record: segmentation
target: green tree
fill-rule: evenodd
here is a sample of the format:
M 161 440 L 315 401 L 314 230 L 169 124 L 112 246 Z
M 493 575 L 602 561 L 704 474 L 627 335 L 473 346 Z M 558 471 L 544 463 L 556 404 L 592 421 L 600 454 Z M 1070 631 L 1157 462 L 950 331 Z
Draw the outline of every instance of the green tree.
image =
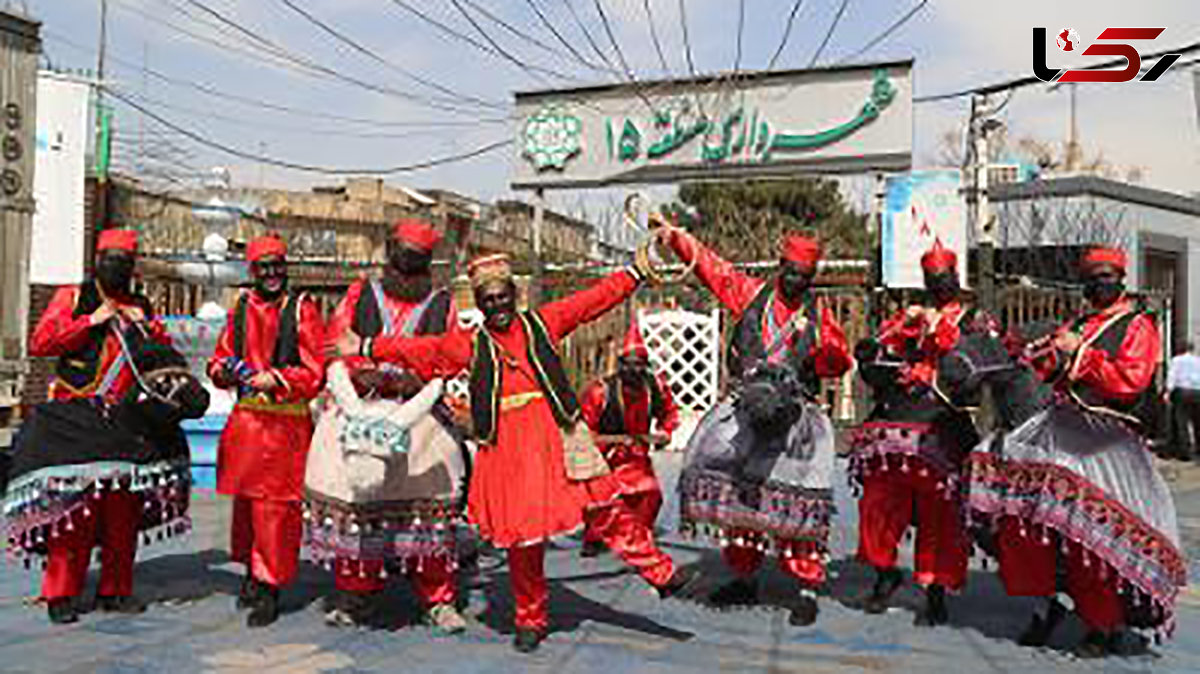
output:
M 681 224 L 728 259 L 736 261 L 772 260 L 778 258 L 779 242 L 783 233 L 798 232 L 814 235 L 821 240 L 828 258 L 863 259 L 871 246 L 865 216 L 854 212 L 845 201 L 836 181 L 824 178 L 799 178 L 788 180 L 752 180 L 746 181 L 685 183 L 679 189 L 676 201 L 665 206 L 662 212 L 679 218 Z

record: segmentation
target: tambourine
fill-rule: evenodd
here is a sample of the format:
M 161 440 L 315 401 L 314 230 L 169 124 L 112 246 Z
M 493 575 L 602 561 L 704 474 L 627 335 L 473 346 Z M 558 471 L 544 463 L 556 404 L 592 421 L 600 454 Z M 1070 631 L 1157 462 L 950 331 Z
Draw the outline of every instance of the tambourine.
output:
M 644 204 L 647 199 L 639 193 L 632 193 L 626 197 L 623 210 L 624 218 L 627 225 L 636 231 L 649 230 L 649 236 L 639 243 L 635 252 L 635 264 L 646 276 L 648 281 L 655 285 L 682 283 L 695 268 L 695 259 L 685 265 L 679 273 L 670 274 L 658 270 L 666 265 L 659 250 L 666 247 L 665 235 L 674 227 L 661 214 L 646 211 L 646 225 L 639 222 L 639 203 Z M 656 227 L 651 228 L 649 224 L 653 219 L 663 223 Z

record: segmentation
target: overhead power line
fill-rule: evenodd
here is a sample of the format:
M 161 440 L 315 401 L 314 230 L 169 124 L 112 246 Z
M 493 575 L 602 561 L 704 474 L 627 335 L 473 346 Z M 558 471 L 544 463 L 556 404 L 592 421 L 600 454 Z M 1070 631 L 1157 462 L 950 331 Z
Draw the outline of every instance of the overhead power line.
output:
M 467 43 L 481 51 L 503 60 L 508 60 L 499 52 L 494 49 L 430 16 L 426 13 L 414 7 L 404 0 L 389 0 L 393 4 L 418 18 L 424 22 L 435 27 L 441 32 L 456 39 Z M 564 74 L 558 71 L 535 64 L 523 64 L 522 69 L 527 70 L 569 81 L 578 81 L 578 78 Z
M 616 66 L 611 61 L 606 54 L 602 51 L 573 5 L 570 0 L 561 0 L 571 15 L 577 27 L 581 32 L 592 49 L 600 59 L 606 63 L 611 69 L 616 70 Z
M 984 86 L 965 89 L 942 94 L 914 97 L 913 103 L 923 103 L 947 100 L 978 94 L 989 94 L 1032 85 L 1047 84 L 1035 76 L 1030 75 Z M 1169 54 L 1185 55 L 1191 53 L 1200 51 L 1200 42 L 1195 42 L 1176 48 L 1172 48 L 1141 55 L 1142 61 L 1156 59 Z M 1122 57 L 1074 69 L 1095 70 L 1127 65 L 1127 60 Z
M 344 115 L 306 108 L 300 108 L 258 98 L 240 95 L 208 84 L 169 75 L 126 59 L 114 56 L 110 49 L 107 59 L 131 71 L 147 75 L 168 85 L 194 90 L 212 97 L 250 107 L 273 111 L 299 117 L 327 120 L 380 128 L 422 128 L 466 127 L 482 124 L 502 123 L 507 122 L 506 118 L 483 118 L 475 120 L 449 120 L 415 121 L 382 120 Z M 43 37 L 86 54 L 94 54 L 94 49 L 76 42 L 49 29 L 43 29 Z
M 845 63 L 853 60 L 864 54 L 886 39 L 909 21 L 929 3 L 929 0 L 922 0 L 903 15 L 895 22 L 876 37 L 866 43 L 863 47 L 835 62 L 835 65 Z
M 784 31 L 779 44 L 768 64 L 767 70 L 773 69 L 778 60 L 784 51 L 791 37 L 795 19 L 800 9 L 803 4 L 803 0 L 796 0 L 793 4 L 786 22 Z
M 567 49 L 574 59 L 591 69 L 604 72 L 609 72 L 610 70 L 604 66 L 598 65 L 584 58 L 574 46 L 569 42 L 549 19 L 535 0 L 525 0 L 541 22 L 559 42 Z
M 810 68 L 815 66 L 824 50 L 829 43 L 833 34 L 838 26 L 845 11 L 849 3 L 849 0 L 842 0 L 837 12 L 826 33 L 822 41 L 815 52 L 809 64 Z
M 679 11 L 682 36 L 689 73 L 693 79 L 696 77 L 696 69 L 694 64 L 690 42 L 685 2 L 685 0 L 679 0 Z
M 377 93 L 391 96 L 451 112 L 464 112 L 458 106 L 440 99 L 423 96 L 381 85 L 349 75 L 318 62 L 297 55 L 257 32 L 249 29 L 220 12 L 196 0 L 185 0 L 188 4 L 197 8 L 245 37 L 250 42 L 256 44 L 269 53 L 276 53 L 294 63 L 337 80 Z
M 663 72 L 670 77 L 670 69 L 665 58 L 664 52 L 656 28 L 656 23 L 650 5 L 650 0 L 643 0 L 643 5 L 647 20 L 648 29 Z
M 179 133 L 197 143 L 235 157 L 293 170 L 330 175 L 386 175 L 416 171 L 443 165 L 459 163 L 489 153 L 512 144 L 511 138 L 493 142 L 467 152 L 450 155 L 415 163 L 386 167 L 340 168 L 300 163 L 245 151 L 213 140 L 170 121 L 134 101 L 123 94 L 112 90 L 107 90 L 112 96 L 156 122 Z
M 392 71 L 420 84 L 459 100 L 474 103 L 486 107 L 496 109 L 504 109 L 503 104 L 478 98 L 470 95 L 458 92 L 435 81 L 412 72 L 382 57 L 378 53 L 347 36 L 342 32 L 334 28 L 291 0 L 278 0 L 284 5 L 320 29 L 351 48 Z

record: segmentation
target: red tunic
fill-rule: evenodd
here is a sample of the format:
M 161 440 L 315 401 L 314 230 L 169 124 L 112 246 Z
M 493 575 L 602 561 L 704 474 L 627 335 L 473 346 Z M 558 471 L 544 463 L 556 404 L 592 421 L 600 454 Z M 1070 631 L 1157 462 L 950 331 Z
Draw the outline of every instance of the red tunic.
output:
M 650 448 L 644 441 L 628 444 L 599 445 L 613 473 L 621 484 L 623 493 L 632 494 L 660 491 L 649 454 Z M 633 390 L 620 385 L 624 425 L 624 433 L 633 436 L 645 436 L 650 434 L 652 420 L 650 415 L 651 397 L 648 387 Z M 608 387 L 604 379 L 594 382 L 586 388 L 580 400 L 582 416 L 593 434 L 601 435 L 600 422 L 608 401 Z M 657 418 L 658 430 L 669 435 L 679 426 L 678 409 L 665 379 L 659 374 L 656 378 L 662 394 L 662 408 Z
M 363 292 L 373 292 L 369 281 L 358 281 L 351 285 L 345 296 L 335 309 L 327 323 L 326 336 L 331 345 L 351 329 L 360 297 Z M 401 333 L 415 310 L 421 306 L 424 300 L 410 301 L 399 299 L 383 293 L 384 309 L 390 317 L 391 322 L 397 334 Z M 376 367 L 371 359 L 361 356 L 348 356 L 343 359 L 351 373 L 363 368 Z M 458 329 L 458 318 L 456 305 L 452 302 L 446 320 L 447 332 Z
M 1061 389 L 1078 382 L 1095 390 L 1103 399 L 1126 403 L 1132 402 L 1151 385 L 1161 356 L 1161 337 L 1153 320 L 1144 313 L 1132 319 L 1115 359 L 1106 352 L 1088 344 L 1100 329 L 1114 316 L 1132 310 L 1132 302 L 1124 298 L 1104 310 L 1088 317 L 1080 332 L 1084 346 L 1077 362 L 1062 363 L 1072 368 L 1056 385 Z M 1035 361 L 1034 366 L 1046 378 L 1058 369 L 1060 358 L 1067 357 L 1052 350 L 1048 356 Z M 1059 333 L 1069 332 L 1075 324 L 1071 322 L 1061 327 Z
M 561 433 L 538 384 L 527 355 L 527 340 L 519 321 L 514 321 L 507 331 L 490 335 L 506 355 L 499 359 L 501 374 L 501 401 L 495 445 L 482 445 L 477 455 L 469 491 L 468 515 L 485 539 L 502 548 L 537 542 L 582 526 L 584 508 L 614 499 L 620 487 L 611 475 L 584 482 L 567 479 Z M 378 361 L 396 361 L 425 380 L 456 375 L 471 364 L 474 331 L 455 331 L 444 335 L 411 337 L 380 337 L 374 341 L 373 356 Z M 630 297 L 638 285 L 631 273 L 622 270 L 586 289 L 538 309 L 552 340 L 558 342 L 582 324 L 592 321 Z
M 695 270 L 698 277 L 733 315 L 734 320 L 740 319 L 767 282 L 740 272 L 734 266 L 700 243 L 692 236 L 680 230 L 674 230 L 669 242 L 677 255 L 686 262 L 696 261 Z M 836 378 L 846 373 L 852 365 L 849 347 L 842 327 L 829 307 L 818 301 L 821 313 L 819 338 L 813 352 L 816 375 L 822 378 Z M 803 303 L 788 304 L 781 293 L 775 293 L 771 308 L 777 325 L 786 325 Z M 772 337 L 763 329 L 764 346 L 770 346 Z
M 884 322 L 880 329 L 880 342 L 892 355 L 905 356 L 909 343 L 916 343 L 919 360 L 906 364 L 902 372 L 903 381 L 910 386 L 932 386 L 937 376 L 937 364 L 939 359 L 955 347 L 961 336 L 961 322 L 967 309 L 959 301 L 953 301 L 941 308 L 931 324 L 924 314 L 909 316 L 907 310 L 901 310 Z
M 76 286 L 65 286 L 58 289 L 39 321 L 30 340 L 30 355 L 36 357 L 57 357 L 83 348 L 92 337 L 89 331 L 92 327 L 90 315 L 72 316 L 81 290 Z M 65 400 L 94 397 L 98 384 L 110 369 L 121 353 L 120 342 L 110 329 L 106 334 L 101 350 L 96 380 L 90 385 L 81 389 L 74 389 L 56 378 L 50 382 L 49 395 L 52 400 Z M 133 371 L 126 365 L 120 369 L 104 397 L 109 402 L 117 402 L 134 384 Z M 151 339 L 162 344 L 171 344 L 162 321 L 147 316 L 145 326 Z M 136 306 L 131 300 L 114 298 L 110 300 L 117 308 L 131 308 Z
M 218 491 L 223 494 L 278 501 L 297 501 L 302 498 L 307 454 L 313 427 L 307 404 L 320 393 L 323 380 L 323 361 L 324 328 L 316 303 L 303 296 L 298 325 L 299 366 L 272 368 L 271 361 L 280 322 L 282 301 L 266 301 L 252 291 L 247 296 L 243 361 L 257 372 L 272 372 L 284 385 L 267 396 L 260 394 L 241 398 L 230 416 L 220 441 L 218 459 Z M 210 378 L 225 358 L 234 357 L 234 310 L 231 310 L 209 366 Z

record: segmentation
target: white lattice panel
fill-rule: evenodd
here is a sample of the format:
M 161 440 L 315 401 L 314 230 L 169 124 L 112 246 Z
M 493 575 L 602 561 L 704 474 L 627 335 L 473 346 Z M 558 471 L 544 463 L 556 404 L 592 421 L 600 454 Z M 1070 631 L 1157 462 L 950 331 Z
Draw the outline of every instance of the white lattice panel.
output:
M 691 430 L 700 417 L 718 402 L 720 367 L 720 311 L 703 314 L 677 310 L 651 313 L 639 312 L 639 322 L 654 368 L 667 379 L 680 411 L 682 425 L 673 438 L 672 447 L 679 447 L 685 444 Z

